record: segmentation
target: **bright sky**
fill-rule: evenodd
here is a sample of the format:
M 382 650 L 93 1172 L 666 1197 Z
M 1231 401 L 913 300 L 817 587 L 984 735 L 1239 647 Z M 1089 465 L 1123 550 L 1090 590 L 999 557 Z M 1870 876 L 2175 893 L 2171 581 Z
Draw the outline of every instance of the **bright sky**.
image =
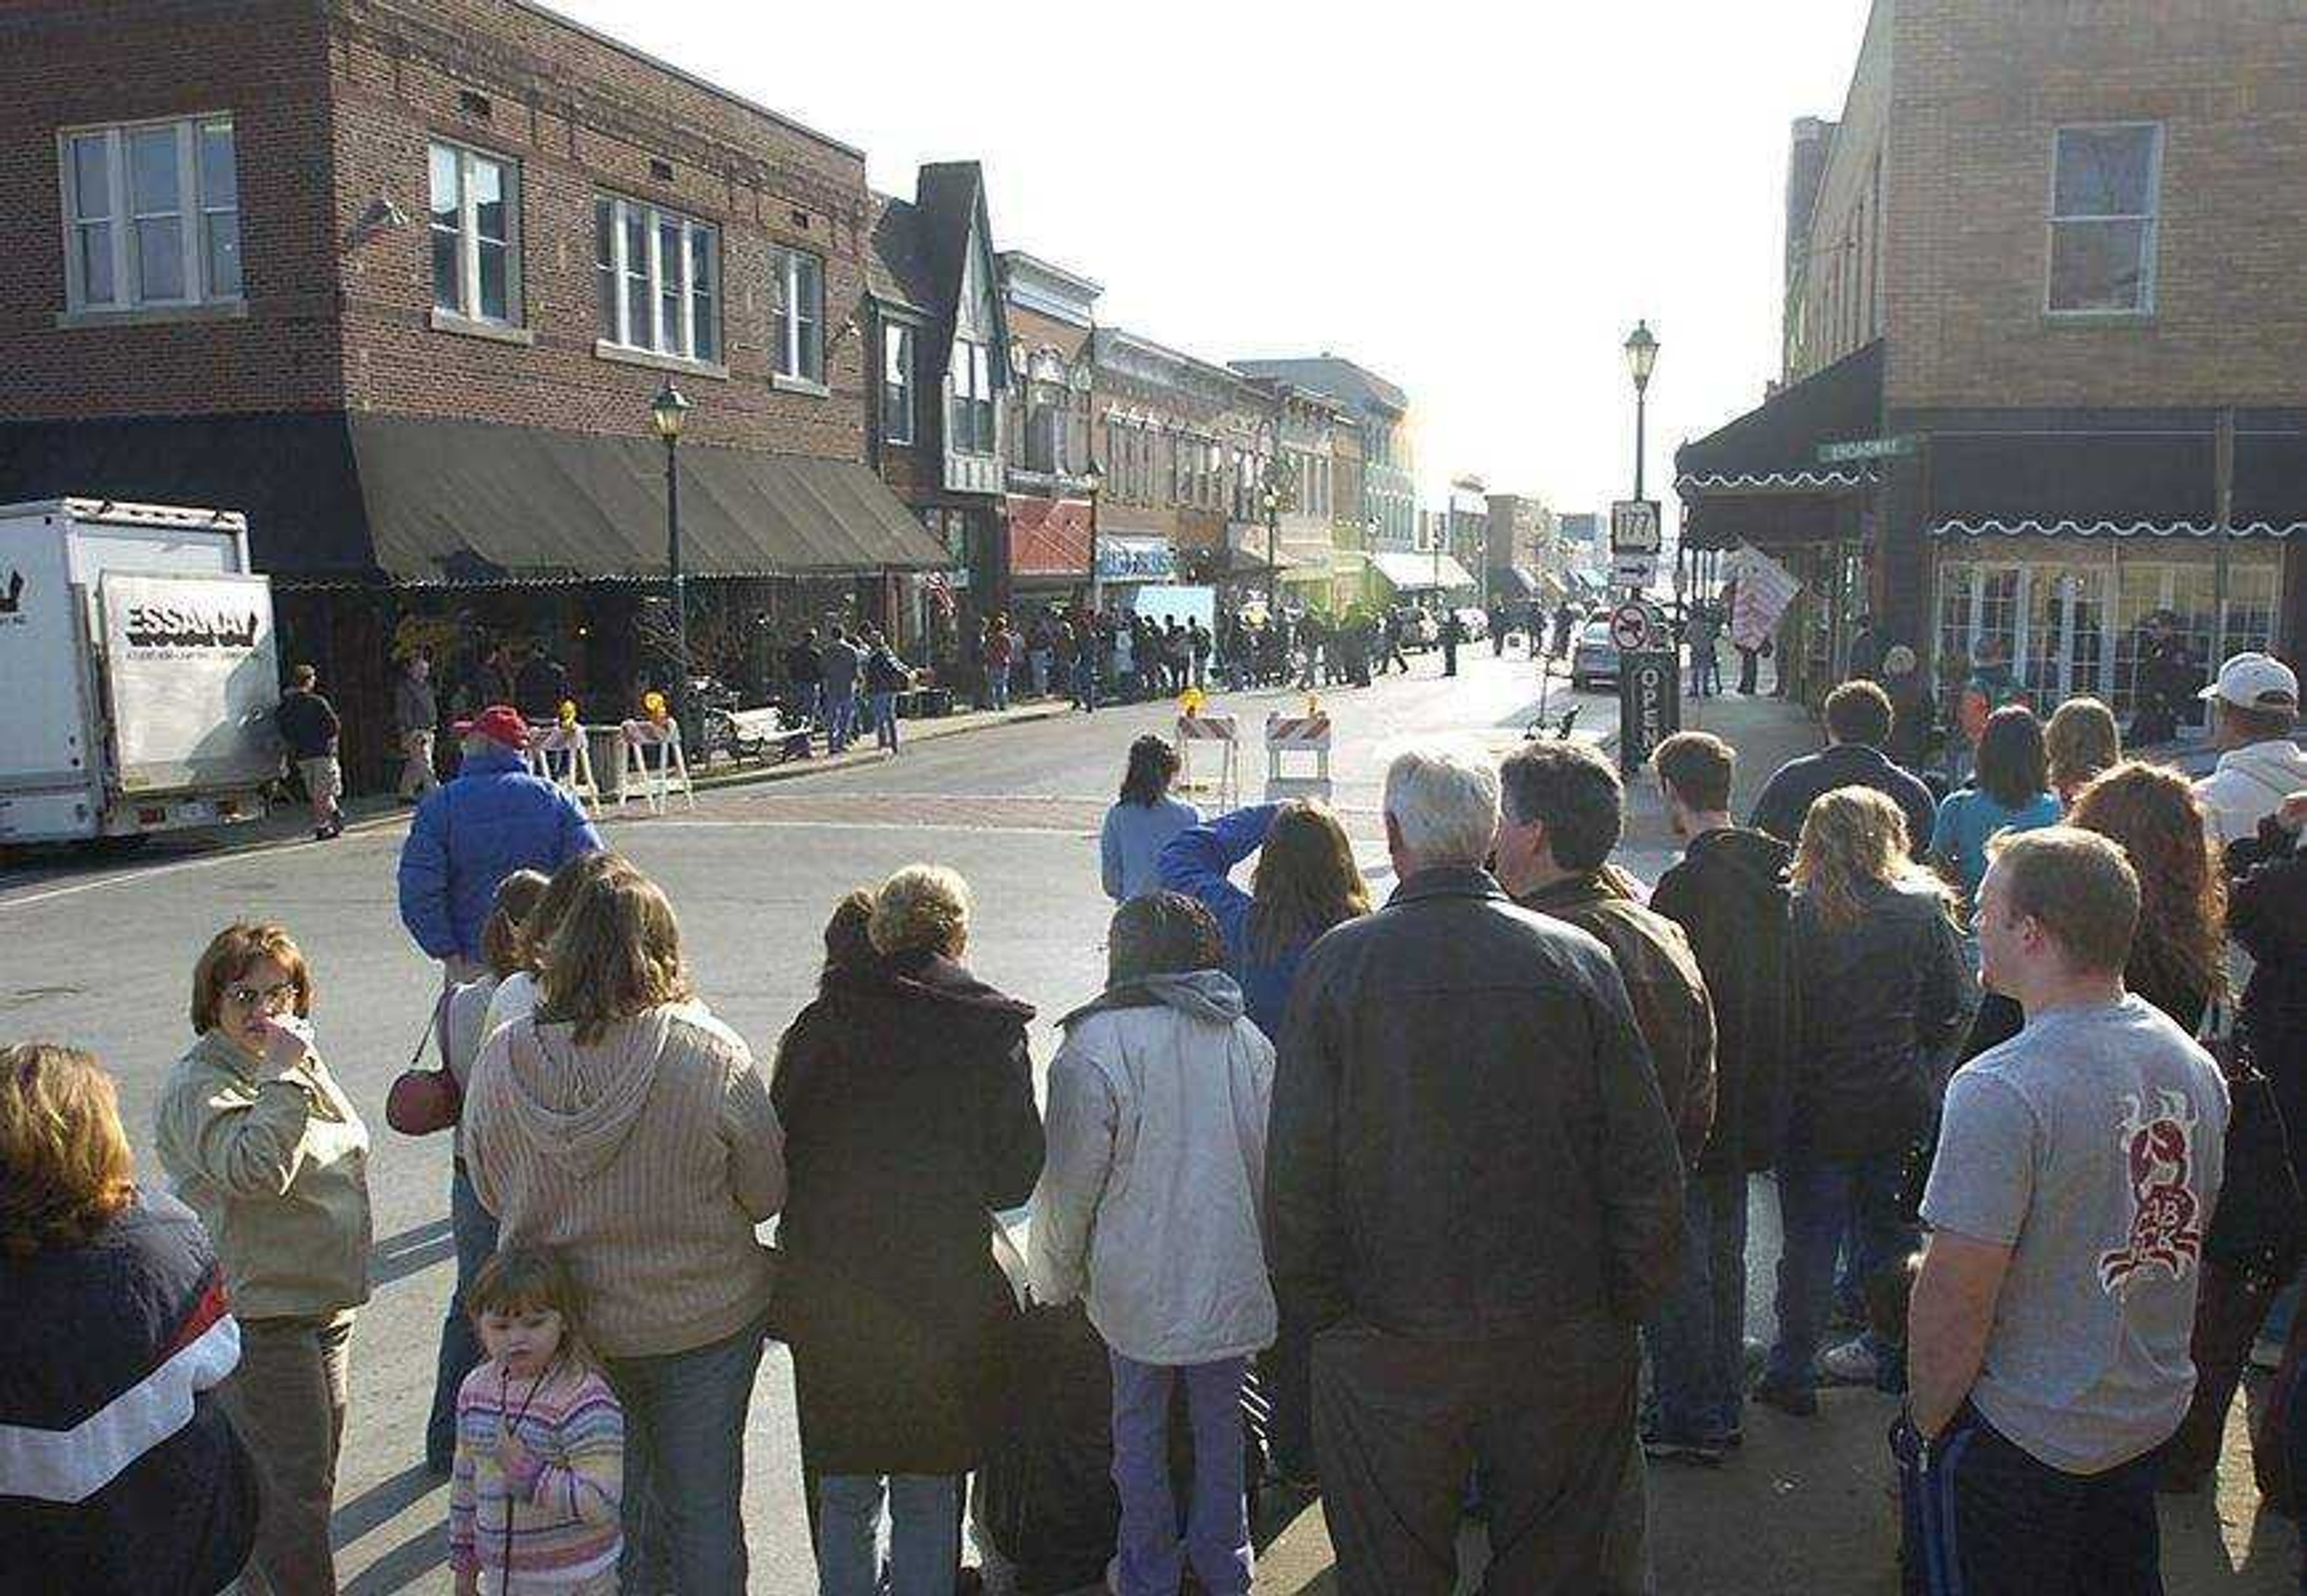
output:
M 1394 9 L 1285 0 L 1191 0 L 1119 8 L 1013 0 L 993 6 L 886 0 L 868 9 L 724 0 L 547 0 L 566 13 L 867 151 L 874 187 L 910 197 L 919 162 L 973 158 L 985 163 L 997 248 L 1024 248 L 1103 283 L 1099 318 L 1211 360 L 1334 351 L 1394 378 L 1411 393 L 1424 498 L 1438 503 L 1451 474 L 1480 472 L 1492 490 L 1532 493 L 1561 510 L 1599 509 L 1632 488 L 1633 399 L 1619 345 L 1645 317 L 1663 345 L 1651 391 L 1649 491 L 1670 504 L 1671 450 L 1757 403 L 1778 363 L 1785 157 L 1794 116 L 1838 116 L 1865 26 L 1867 0 L 1764 0 L 1732 6 L 1662 0 L 1501 6 L 1493 0 L 1432 0 Z

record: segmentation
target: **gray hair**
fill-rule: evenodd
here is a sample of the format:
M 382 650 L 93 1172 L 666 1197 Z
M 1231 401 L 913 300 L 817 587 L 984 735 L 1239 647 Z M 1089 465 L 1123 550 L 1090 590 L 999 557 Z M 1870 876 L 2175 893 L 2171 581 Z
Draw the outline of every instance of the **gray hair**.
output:
M 1423 865 L 1481 864 L 1494 846 L 1499 815 L 1500 779 L 1496 761 L 1479 747 L 1466 742 L 1436 742 L 1413 747 L 1396 757 L 1388 767 L 1384 791 L 1384 811 L 1395 821 L 1405 851 Z

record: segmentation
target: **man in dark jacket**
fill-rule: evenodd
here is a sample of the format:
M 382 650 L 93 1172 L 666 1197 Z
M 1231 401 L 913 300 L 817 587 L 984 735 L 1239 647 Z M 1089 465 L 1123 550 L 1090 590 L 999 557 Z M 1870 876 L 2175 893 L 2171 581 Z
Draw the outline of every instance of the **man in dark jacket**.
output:
M 816 628 L 806 628 L 785 651 L 785 660 L 786 674 L 793 698 L 793 711 L 799 718 L 814 723 L 822 718 L 824 709 L 823 699 L 824 665 Z
M 1479 1461 L 1489 1514 L 1492 1591 L 1617 1591 L 1607 1533 L 1634 1459 L 1635 1328 L 1670 1283 L 1682 1231 L 1681 1162 L 1659 1086 L 1609 952 L 1585 932 L 1514 906 L 1481 866 L 1497 831 L 1498 773 L 1477 750 L 1405 752 L 1388 768 L 1384 803 L 1389 850 L 1400 886 L 1383 911 L 1341 925 L 1315 944 L 1300 968 L 1279 1051 L 1266 1174 L 1268 1259 L 1283 1316 L 1312 1326 L 1315 1432 L 1340 1589 L 1346 1596 L 1426 1596 L 1452 1589 L 1460 1489 Z
M 1749 824 L 1790 845 L 1798 843 L 1802 823 L 1814 800 L 1827 793 L 1848 785 L 1865 786 L 1883 793 L 1898 803 L 1907 819 L 1910 853 L 1917 861 L 1925 857 L 1935 819 L 1936 803 L 1929 789 L 1919 778 L 1892 764 L 1882 751 L 1893 730 L 1894 710 L 1882 688 L 1871 682 L 1852 681 L 1835 688 L 1824 703 L 1829 745 L 1820 752 L 1790 759 L 1770 778 L 1758 800 Z
M 340 721 L 330 700 L 317 691 L 316 671 L 308 664 L 298 664 L 290 672 L 290 686 L 275 709 L 275 726 L 296 764 L 310 804 L 315 840 L 330 840 L 340 835 L 345 828 L 339 802 L 344 788 L 339 757 Z
M 456 777 L 427 795 L 419 805 L 397 867 L 399 905 L 403 924 L 428 956 L 442 961 L 451 983 L 473 980 L 483 974 L 479 938 L 500 883 L 517 869 L 535 869 L 549 874 L 573 856 L 601 850 L 605 845 L 571 794 L 527 769 L 520 751 L 527 745 L 527 727 L 517 710 L 496 705 L 466 728 L 462 760 Z
M 1658 1317 L 1651 1346 L 1659 1421 L 1645 1444 L 1652 1455 L 1712 1461 L 1743 1432 L 1748 1174 L 1773 1164 L 1788 1104 L 1796 1016 L 1790 926 L 1789 848 L 1775 837 L 1736 826 L 1729 812 L 1736 753 L 1718 737 L 1694 731 L 1668 737 L 1654 755 L 1659 783 L 1675 835 L 1685 842 L 1684 858 L 1659 878 L 1650 907 L 1683 927 L 1707 986 L 1715 1023 L 1716 1109 L 1712 1131 L 1687 1186 L 1690 1248 L 1674 1295 Z

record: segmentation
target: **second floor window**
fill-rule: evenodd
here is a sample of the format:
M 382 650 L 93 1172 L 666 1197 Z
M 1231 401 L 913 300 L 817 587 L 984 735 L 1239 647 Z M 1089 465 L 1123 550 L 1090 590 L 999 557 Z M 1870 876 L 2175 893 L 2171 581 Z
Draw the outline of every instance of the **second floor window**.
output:
M 716 364 L 720 358 L 718 231 L 715 226 L 638 202 L 602 195 L 596 200 L 596 332 L 605 344 Z
M 995 400 L 991 375 L 990 346 L 961 338 L 954 342 L 950 372 L 951 398 L 948 446 L 953 451 L 982 454 L 996 452 Z
M 885 324 L 883 338 L 883 422 L 886 441 L 908 445 L 915 441 L 914 373 L 915 329 L 900 323 Z
M 229 116 L 209 116 L 78 130 L 64 134 L 67 303 L 73 310 L 121 310 L 238 301 L 243 292 L 234 129 Z
M 796 250 L 773 248 L 770 253 L 769 276 L 773 371 L 779 376 L 816 383 L 824 382 L 824 292 L 822 262 L 818 256 Z
M 2147 313 L 2154 309 L 2162 132 L 2157 124 L 2060 127 L 2055 131 L 2047 310 L 2054 313 Z
M 434 142 L 429 149 L 430 228 L 434 308 L 473 321 L 508 324 L 519 322 L 519 167 L 514 163 L 458 146 Z

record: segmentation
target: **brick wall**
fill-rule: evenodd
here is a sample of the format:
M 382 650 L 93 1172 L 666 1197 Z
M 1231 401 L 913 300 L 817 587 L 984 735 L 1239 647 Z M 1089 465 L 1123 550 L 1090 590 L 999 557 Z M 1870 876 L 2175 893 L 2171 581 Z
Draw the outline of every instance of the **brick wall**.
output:
M 2074 0 L 2060 4 L 2013 5 L 2007 0 L 1900 0 L 1895 19 L 1895 89 L 1888 184 L 1891 252 L 1888 400 L 1898 407 L 2294 405 L 2307 401 L 2307 296 L 2299 290 L 2307 246 L 2307 13 L 2289 0 Z M 2127 324 L 2079 325 L 2045 316 L 2053 129 L 2065 123 L 2156 120 L 2165 126 L 2157 296 L 2154 314 Z
M 328 409 L 341 403 L 327 129 L 328 104 L 323 24 L 317 6 L 266 0 L 227 4 L 218 0 L 91 0 L 70 6 L 19 6 L 0 16 L 0 212 L 11 219 L 10 266 L 0 277 L 0 414 L 19 421 L 133 414 Z M 64 127 L 225 111 L 234 116 L 246 315 L 233 319 L 59 328 L 66 300 L 58 133 Z

